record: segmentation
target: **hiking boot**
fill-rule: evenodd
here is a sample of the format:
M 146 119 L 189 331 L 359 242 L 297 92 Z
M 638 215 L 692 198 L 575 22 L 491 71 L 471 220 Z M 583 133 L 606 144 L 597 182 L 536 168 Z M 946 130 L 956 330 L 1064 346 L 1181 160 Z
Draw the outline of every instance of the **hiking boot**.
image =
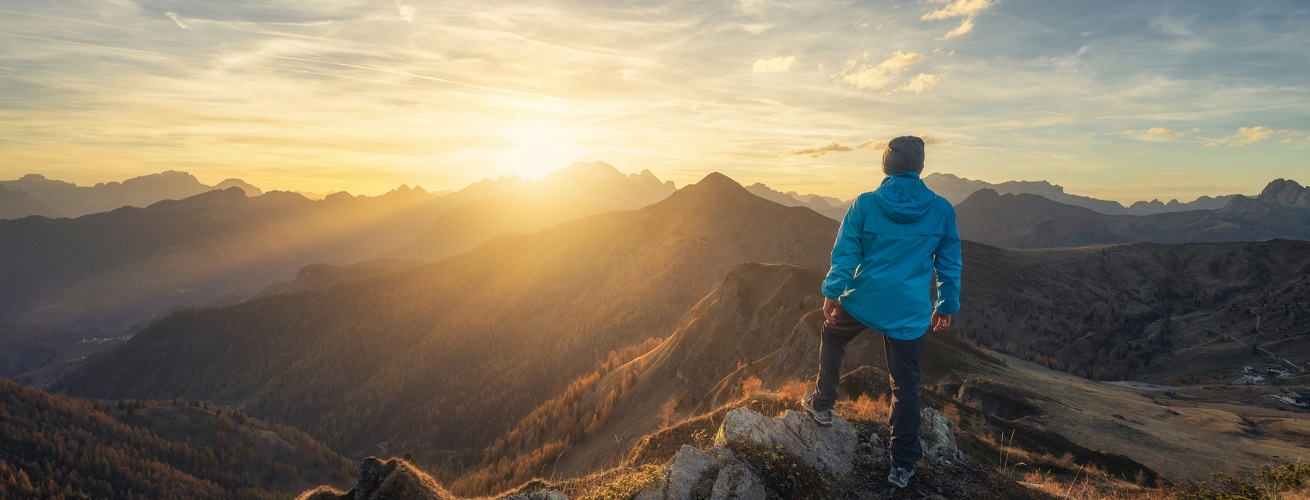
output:
M 814 407 L 814 394 L 808 394 L 802 398 L 801 403 L 802 408 L 809 414 L 818 425 L 825 427 L 830 427 L 833 423 L 833 410 L 829 409 L 821 411 L 817 411 Z
M 897 488 L 903 489 L 907 486 L 909 481 L 916 471 L 916 468 L 912 467 L 908 468 L 899 466 L 893 466 L 888 477 L 888 482 L 893 486 Z

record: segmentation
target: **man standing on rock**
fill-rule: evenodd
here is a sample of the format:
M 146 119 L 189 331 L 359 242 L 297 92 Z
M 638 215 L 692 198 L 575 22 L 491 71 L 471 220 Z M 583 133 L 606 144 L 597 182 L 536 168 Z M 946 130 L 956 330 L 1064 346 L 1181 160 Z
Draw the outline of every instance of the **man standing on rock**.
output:
M 924 141 L 918 137 L 904 136 L 890 140 L 882 158 L 885 176 L 877 190 L 858 196 L 842 221 L 831 257 L 831 268 L 823 285 L 825 324 L 822 333 L 817 391 L 804 397 L 801 404 L 819 425 L 831 426 L 845 346 L 866 328 L 881 331 L 892 387 L 891 432 L 891 471 L 887 480 L 894 486 L 903 489 L 914 474 L 922 453 L 919 441 L 921 360 L 928 328 L 938 331 L 947 329 L 959 308 L 961 249 L 954 208 L 948 201 L 929 190 L 919 178 L 924 165 Z M 930 301 L 930 289 L 935 269 L 938 295 L 935 304 Z

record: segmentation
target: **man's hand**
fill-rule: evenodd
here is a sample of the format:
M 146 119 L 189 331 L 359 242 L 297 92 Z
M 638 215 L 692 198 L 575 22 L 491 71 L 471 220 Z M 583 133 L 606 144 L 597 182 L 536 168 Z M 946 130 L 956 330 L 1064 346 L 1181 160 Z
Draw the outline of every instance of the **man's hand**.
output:
M 934 310 L 931 317 L 931 323 L 933 331 L 943 331 L 949 328 L 953 320 L 953 314 L 940 314 Z
M 836 316 L 842 311 L 842 307 L 839 301 L 836 299 L 825 297 L 824 303 L 822 308 L 827 324 L 835 324 Z

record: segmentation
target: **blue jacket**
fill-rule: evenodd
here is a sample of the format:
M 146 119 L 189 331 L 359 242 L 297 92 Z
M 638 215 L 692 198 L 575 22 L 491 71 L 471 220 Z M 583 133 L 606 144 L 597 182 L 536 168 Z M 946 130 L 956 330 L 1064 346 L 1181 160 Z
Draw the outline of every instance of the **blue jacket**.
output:
M 846 312 L 866 326 L 896 339 L 911 340 L 924 335 L 929 328 L 932 310 L 945 314 L 953 314 L 959 311 L 961 248 L 954 207 L 948 201 L 929 190 L 916 173 L 902 173 L 886 177 L 875 191 L 862 194 L 856 199 L 843 220 L 831 255 L 831 268 L 823 285 L 824 297 L 839 299 Z M 935 269 L 939 297 L 934 305 L 930 299 L 930 287 Z

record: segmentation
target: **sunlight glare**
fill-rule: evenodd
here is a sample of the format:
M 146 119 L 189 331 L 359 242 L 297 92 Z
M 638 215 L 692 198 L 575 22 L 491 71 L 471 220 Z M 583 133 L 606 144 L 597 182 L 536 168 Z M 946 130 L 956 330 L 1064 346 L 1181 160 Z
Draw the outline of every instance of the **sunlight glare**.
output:
M 536 179 L 541 178 L 557 170 L 565 168 L 577 159 L 577 149 L 568 141 L 569 133 L 565 128 L 554 124 L 528 123 L 512 128 L 505 139 L 510 146 L 500 155 L 499 162 L 502 168 L 508 172 L 526 179 Z

